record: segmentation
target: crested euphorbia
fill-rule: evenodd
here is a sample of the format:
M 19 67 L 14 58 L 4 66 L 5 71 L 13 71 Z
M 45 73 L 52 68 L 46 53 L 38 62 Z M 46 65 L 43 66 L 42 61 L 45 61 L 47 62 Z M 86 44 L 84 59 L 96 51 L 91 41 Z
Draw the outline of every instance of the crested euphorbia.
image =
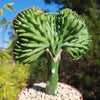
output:
M 55 95 L 56 87 L 57 89 L 58 76 L 58 72 L 59 62 L 61 59 L 61 53 L 64 48 L 69 54 L 70 54 L 73 59 L 79 59 L 79 57 L 86 53 L 87 49 L 88 51 L 89 41 L 89 36 L 87 28 L 83 19 L 70 9 L 64 9 L 57 13 L 46 13 L 39 8 L 33 7 L 34 8 L 29 8 L 20 12 L 15 18 L 13 22 L 13 26 L 15 31 L 17 35 L 16 43 L 14 49 L 14 53 L 15 59 L 23 62 L 24 63 L 29 63 L 35 60 L 39 57 L 44 53 L 47 52 L 48 66 L 48 73 L 47 80 L 46 93 L 50 95 Z

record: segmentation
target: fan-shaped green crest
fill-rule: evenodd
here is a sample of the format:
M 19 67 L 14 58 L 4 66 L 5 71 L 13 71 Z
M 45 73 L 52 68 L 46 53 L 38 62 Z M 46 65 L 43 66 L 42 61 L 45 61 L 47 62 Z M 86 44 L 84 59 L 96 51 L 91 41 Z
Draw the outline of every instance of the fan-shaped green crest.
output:
M 87 50 L 88 49 L 89 39 L 88 31 L 85 24 L 84 20 L 80 17 L 74 12 L 69 9 L 66 9 L 62 10 L 58 13 L 44 13 L 40 8 L 32 7 L 34 8 L 29 8 L 20 12 L 15 18 L 13 22 L 13 24 L 16 34 L 17 32 L 17 37 L 16 44 L 14 48 L 14 54 L 15 58 L 20 60 L 24 62 L 30 62 L 36 59 L 45 52 L 46 48 L 50 48 L 48 49 L 52 52 L 53 56 L 56 56 L 61 48 L 64 47 L 65 47 L 67 52 L 74 58 L 72 59 L 76 59 L 83 55 Z

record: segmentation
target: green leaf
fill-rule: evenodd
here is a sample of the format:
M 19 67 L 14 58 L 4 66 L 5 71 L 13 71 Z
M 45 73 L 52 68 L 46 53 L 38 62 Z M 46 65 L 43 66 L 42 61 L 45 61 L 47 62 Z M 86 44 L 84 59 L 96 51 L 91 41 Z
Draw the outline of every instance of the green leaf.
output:
M 10 10 L 11 11 L 15 11 L 13 7 L 11 6 L 15 3 L 10 3 L 5 5 L 4 4 L 4 8 Z
M 6 24 L 7 22 L 7 21 L 3 16 L 2 19 L 0 22 L 1 26 L 5 26 L 2 24 Z
M 0 8 L 0 13 L 2 17 L 3 14 L 3 10 L 4 9 Z
M 1 41 L 4 43 L 10 43 L 7 41 Z
M 10 24 L 14 23 L 13 22 L 13 20 L 10 20 Z

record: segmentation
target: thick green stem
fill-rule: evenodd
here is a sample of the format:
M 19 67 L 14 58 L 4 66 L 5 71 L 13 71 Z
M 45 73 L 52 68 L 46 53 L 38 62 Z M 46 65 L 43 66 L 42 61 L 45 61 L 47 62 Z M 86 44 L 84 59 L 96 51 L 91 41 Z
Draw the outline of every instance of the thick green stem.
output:
M 47 80 L 46 93 L 50 95 L 55 95 L 56 93 L 57 84 L 58 80 L 58 68 L 60 59 L 60 53 L 62 52 L 58 53 L 59 55 L 57 58 L 51 57 L 53 56 L 49 54 L 48 57 L 48 75 Z

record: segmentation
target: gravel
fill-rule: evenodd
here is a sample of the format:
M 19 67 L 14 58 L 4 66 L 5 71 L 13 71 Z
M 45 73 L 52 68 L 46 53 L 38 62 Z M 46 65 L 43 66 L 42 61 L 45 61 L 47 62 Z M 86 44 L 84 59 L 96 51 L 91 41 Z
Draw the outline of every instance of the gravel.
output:
M 24 90 L 20 93 L 18 95 L 18 100 L 81 100 L 81 96 L 80 92 L 68 85 L 66 85 L 62 83 L 58 83 L 57 87 L 57 91 L 56 96 L 49 95 L 45 94 L 45 91 L 46 83 L 37 83 L 39 84 L 35 84 L 31 87 L 25 89 L 27 90 Z

